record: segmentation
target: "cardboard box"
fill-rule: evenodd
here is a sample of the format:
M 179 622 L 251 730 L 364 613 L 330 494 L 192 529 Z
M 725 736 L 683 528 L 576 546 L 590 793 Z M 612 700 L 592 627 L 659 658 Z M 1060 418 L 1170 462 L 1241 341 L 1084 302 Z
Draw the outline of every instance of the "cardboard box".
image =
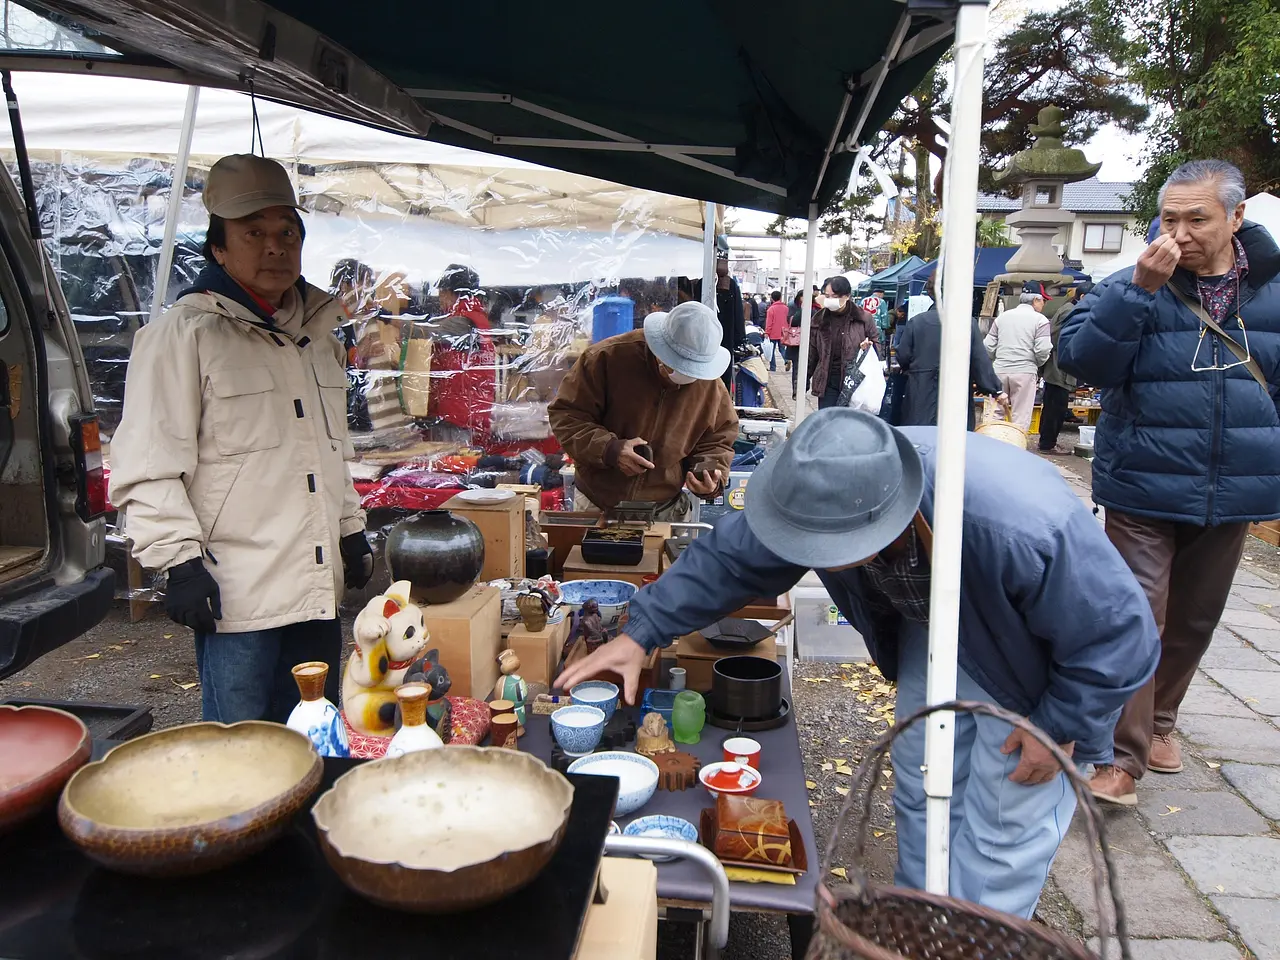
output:
M 567 614 L 559 623 L 550 623 L 541 631 L 529 632 L 522 623 L 512 627 L 506 639 L 506 646 L 515 651 L 521 662 L 520 675 L 529 683 L 543 683 L 549 687 L 552 682 L 569 633 L 571 621 Z
M 709 644 L 699 632 L 680 637 L 677 644 L 677 665 L 686 670 L 686 683 L 688 688 L 703 693 L 711 690 L 714 662 L 723 657 L 743 655 L 757 656 L 777 662 L 776 639 L 764 640 L 745 654 L 741 654 L 717 649 Z
M 634 566 L 627 566 L 586 563 L 583 559 L 580 545 L 573 547 L 565 561 L 563 568 L 562 581 L 593 579 L 608 579 L 625 581 L 634 584 L 638 587 L 643 586 L 645 577 L 659 575 L 659 550 L 650 547 L 646 544 L 641 562 Z
M 501 592 L 497 587 L 476 586 L 458 600 L 445 604 L 430 605 L 424 608 L 425 623 L 430 633 L 429 649 L 439 649 L 441 663 L 449 673 L 451 681 L 450 695 L 486 699 L 500 674 L 496 658 L 503 647 L 501 631 Z
M 525 574 L 525 499 L 519 495 L 499 503 L 470 503 L 455 496 L 444 504 L 444 508 L 475 523 L 479 528 L 485 540 L 485 558 L 479 581 L 484 582 L 506 578 L 523 578 Z
M 574 960 L 656 960 L 658 909 L 655 865 L 649 861 L 626 858 L 604 857 L 601 862 L 601 882 L 608 894 L 606 903 L 590 906 Z

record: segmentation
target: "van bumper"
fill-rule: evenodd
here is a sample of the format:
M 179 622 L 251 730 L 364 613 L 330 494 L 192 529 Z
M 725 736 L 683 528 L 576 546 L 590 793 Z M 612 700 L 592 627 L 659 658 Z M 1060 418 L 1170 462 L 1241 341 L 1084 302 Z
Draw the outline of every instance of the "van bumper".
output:
M 102 621 L 110 609 L 115 592 L 115 572 L 109 568 L 99 567 L 87 573 L 81 581 L 63 586 L 52 586 L 0 604 L 0 680 L 14 674 L 45 654 L 77 638 Z

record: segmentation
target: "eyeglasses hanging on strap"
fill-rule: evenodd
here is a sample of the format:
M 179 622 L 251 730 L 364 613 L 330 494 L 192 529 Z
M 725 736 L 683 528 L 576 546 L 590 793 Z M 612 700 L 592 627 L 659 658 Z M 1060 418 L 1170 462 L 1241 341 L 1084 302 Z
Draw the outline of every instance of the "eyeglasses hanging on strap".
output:
M 1247 330 L 1239 313 L 1239 281 L 1237 277 L 1236 303 L 1237 307 L 1235 318 L 1240 328 L 1241 341 L 1234 340 L 1208 313 L 1200 303 L 1190 297 L 1172 283 L 1165 284 L 1183 304 L 1199 319 L 1201 326 L 1200 334 L 1191 363 L 1191 371 L 1196 372 L 1212 372 L 1229 370 L 1243 365 L 1266 392 L 1270 393 L 1270 388 L 1262 371 L 1256 360 L 1252 358 L 1248 342 Z M 1216 334 L 1235 358 L 1234 362 L 1224 364 L 1198 365 L 1202 345 L 1208 332 Z

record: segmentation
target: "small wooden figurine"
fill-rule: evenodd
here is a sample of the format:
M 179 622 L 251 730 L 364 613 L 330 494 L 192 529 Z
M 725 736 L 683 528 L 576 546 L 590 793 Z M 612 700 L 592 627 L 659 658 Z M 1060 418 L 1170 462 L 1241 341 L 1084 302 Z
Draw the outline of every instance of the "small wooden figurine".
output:
M 674 792 L 690 788 L 698 784 L 698 772 L 701 766 L 701 761 L 691 754 L 679 751 L 656 755 L 653 760 L 659 769 L 658 789 Z
M 605 640 L 602 618 L 597 601 L 592 598 L 585 601 L 581 607 L 579 623 L 581 635 L 585 642 L 589 654 L 594 653 Z
M 649 712 L 643 719 L 642 725 L 637 734 L 636 752 L 652 758 L 658 755 L 675 751 L 665 720 L 659 712 Z
M 529 691 L 527 683 L 517 673 L 521 664 L 518 656 L 512 648 L 501 651 L 497 659 L 502 676 L 496 681 L 491 699 L 510 701 L 516 705 L 514 710 L 518 723 L 518 736 L 524 736 Z

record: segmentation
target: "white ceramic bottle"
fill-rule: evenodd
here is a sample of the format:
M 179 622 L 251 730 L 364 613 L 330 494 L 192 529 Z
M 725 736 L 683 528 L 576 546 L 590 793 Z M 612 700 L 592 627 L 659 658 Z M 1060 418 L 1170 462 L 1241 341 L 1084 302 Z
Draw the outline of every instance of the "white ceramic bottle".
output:
M 289 716 L 286 726 L 301 733 L 309 738 L 321 756 L 346 758 L 351 755 L 345 727 L 340 713 L 334 704 L 324 696 L 324 688 L 329 668 L 327 663 L 320 661 L 299 663 L 291 669 L 302 699 Z
M 431 691 L 427 685 L 420 683 L 407 683 L 396 688 L 395 693 L 400 705 L 402 725 L 392 738 L 386 752 L 388 758 L 396 757 L 413 752 L 444 747 L 443 741 L 426 721 L 428 701 Z

